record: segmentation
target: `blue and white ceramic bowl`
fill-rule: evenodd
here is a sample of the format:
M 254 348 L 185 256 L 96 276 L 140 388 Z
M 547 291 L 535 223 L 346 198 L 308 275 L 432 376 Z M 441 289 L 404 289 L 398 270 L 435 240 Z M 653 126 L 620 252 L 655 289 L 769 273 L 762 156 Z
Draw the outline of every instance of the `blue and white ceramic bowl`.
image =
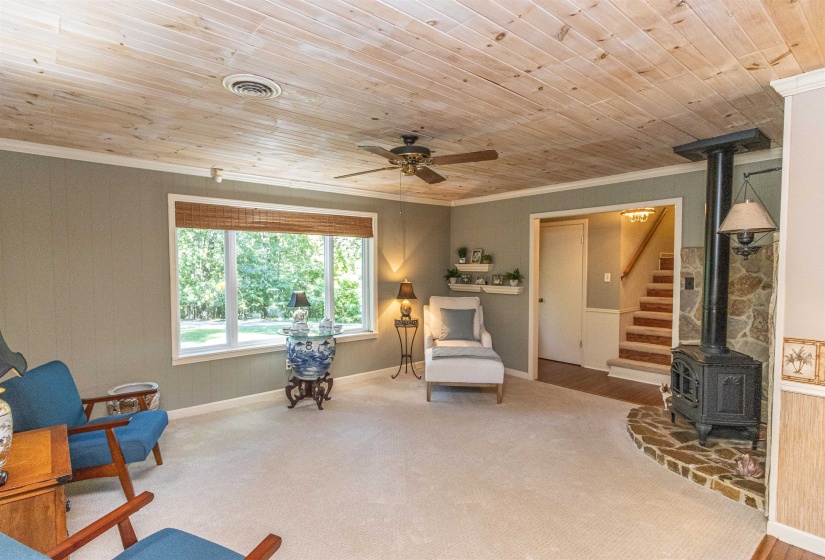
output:
M 334 358 L 336 350 L 336 343 L 334 337 L 306 339 L 296 339 L 289 337 L 286 344 L 287 358 L 291 364 L 294 372 L 300 377 L 322 377 L 328 370 Z

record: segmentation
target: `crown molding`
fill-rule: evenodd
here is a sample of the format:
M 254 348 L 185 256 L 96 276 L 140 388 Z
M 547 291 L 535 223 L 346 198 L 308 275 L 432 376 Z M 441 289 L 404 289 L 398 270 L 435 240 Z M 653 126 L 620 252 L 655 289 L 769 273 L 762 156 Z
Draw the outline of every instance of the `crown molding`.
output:
M 706 162 L 693 162 L 682 164 L 589 179 L 525 189 L 473 198 L 452 201 L 452 206 L 462 206 L 538 195 L 562 191 L 587 188 L 673 175 L 706 170 Z M 735 164 L 738 165 L 782 158 L 782 148 L 774 148 L 766 150 L 735 155 Z
M 130 157 L 79 149 L 0 138 L 0 150 L 110 165 L 205 177 L 211 177 L 211 169 Z M 224 170 L 223 175 L 224 179 L 298 189 L 396 201 L 401 200 L 405 202 L 444 206 L 451 206 L 449 201 L 413 196 L 400 196 L 389 193 L 372 192 L 322 183 L 275 178 Z
M 820 69 L 781 79 L 771 81 L 770 84 L 776 91 L 784 97 L 786 97 L 813 90 L 821 88 L 825 88 L 825 68 Z

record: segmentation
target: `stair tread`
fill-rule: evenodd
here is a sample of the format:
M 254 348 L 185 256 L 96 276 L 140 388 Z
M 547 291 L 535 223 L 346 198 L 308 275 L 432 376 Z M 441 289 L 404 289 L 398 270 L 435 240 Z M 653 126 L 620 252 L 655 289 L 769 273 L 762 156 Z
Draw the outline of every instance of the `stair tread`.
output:
M 666 283 L 657 283 L 647 283 L 645 287 L 649 290 L 653 289 L 656 290 L 663 290 L 661 289 L 669 290 L 673 291 L 673 285 Z
M 672 303 L 673 299 L 672 297 L 654 296 L 643 296 L 640 298 L 640 302 L 645 303 L 659 303 L 668 304 Z
M 655 276 L 674 276 L 674 271 L 672 270 L 656 270 L 651 273 Z
M 672 336 L 672 328 L 629 325 L 625 328 L 625 332 L 643 335 L 658 336 L 665 336 L 669 337 Z
M 645 352 L 653 354 L 667 355 L 671 355 L 671 349 L 669 345 L 667 346 L 641 342 L 628 342 L 620 342 L 619 347 L 620 349 L 631 350 L 641 352 Z
M 643 311 L 642 310 L 633 312 L 633 317 L 651 319 L 656 319 L 672 321 L 673 317 L 673 314 L 668 312 L 648 311 Z
M 665 365 L 651 363 L 638 361 L 625 358 L 612 358 L 607 360 L 607 365 L 632 369 L 665 375 L 667 376 L 667 380 L 662 382 L 669 380 L 670 372 L 670 367 Z

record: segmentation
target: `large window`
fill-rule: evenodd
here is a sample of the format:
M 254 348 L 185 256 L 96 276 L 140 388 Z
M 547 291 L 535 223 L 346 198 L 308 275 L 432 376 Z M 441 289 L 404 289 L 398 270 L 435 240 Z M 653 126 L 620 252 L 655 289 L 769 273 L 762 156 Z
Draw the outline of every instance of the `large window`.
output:
M 279 346 L 285 339 L 276 331 L 290 323 L 293 310 L 286 307 L 294 290 L 304 290 L 312 306 L 309 310 L 309 322 L 316 322 L 327 316 L 343 326 L 342 338 L 373 330 L 373 239 L 352 235 L 324 235 L 315 233 L 347 232 L 347 227 L 324 224 L 316 227 L 288 222 L 295 216 L 309 216 L 308 223 L 326 218 L 329 211 L 255 204 L 255 212 L 262 210 L 270 213 L 261 217 L 260 212 L 250 219 L 234 216 L 232 223 L 215 214 L 234 209 L 236 202 L 170 195 L 170 231 L 174 232 L 173 277 L 173 334 L 175 338 L 173 361 L 191 361 L 187 358 Z M 208 206 L 212 213 L 202 212 L 194 217 L 181 214 L 181 205 Z M 292 231 L 250 231 L 242 229 L 226 229 L 226 226 L 251 229 L 287 229 Z M 357 215 L 363 220 L 375 221 L 372 215 Z M 303 228 L 314 231 L 310 233 L 294 232 Z M 287 222 L 279 221 L 286 212 Z

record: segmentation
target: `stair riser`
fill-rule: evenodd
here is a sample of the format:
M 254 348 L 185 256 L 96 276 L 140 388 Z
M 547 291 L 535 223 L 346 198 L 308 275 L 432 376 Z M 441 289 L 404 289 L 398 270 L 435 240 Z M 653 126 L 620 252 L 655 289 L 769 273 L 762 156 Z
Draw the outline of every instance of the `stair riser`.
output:
M 671 337 L 650 335 L 638 334 L 628 332 L 625 339 L 629 342 L 640 342 L 654 344 L 669 347 L 671 346 Z
M 673 284 L 673 277 L 655 276 L 654 276 L 652 280 L 652 283 L 671 285 Z
M 664 287 L 659 288 L 647 288 L 647 297 L 664 297 L 673 298 L 673 291 L 672 287 Z
M 659 259 L 660 265 L 660 270 L 674 270 L 674 259 L 672 258 L 661 258 Z
M 632 323 L 636 326 L 656 327 L 665 328 L 672 328 L 672 321 L 655 319 L 635 317 Z
M 669 355 L 647 353 L 647 352 L 624 349 L 620 349 L 619 353 L 619 357 L 622 358 L 664 365 L 671 365 L 671 356 Z
M 640 310 L 645 311 L 664 312 L 668 313 L 672 311 L 672 304 L 658 303 L 642 302 L 640 305 Z

